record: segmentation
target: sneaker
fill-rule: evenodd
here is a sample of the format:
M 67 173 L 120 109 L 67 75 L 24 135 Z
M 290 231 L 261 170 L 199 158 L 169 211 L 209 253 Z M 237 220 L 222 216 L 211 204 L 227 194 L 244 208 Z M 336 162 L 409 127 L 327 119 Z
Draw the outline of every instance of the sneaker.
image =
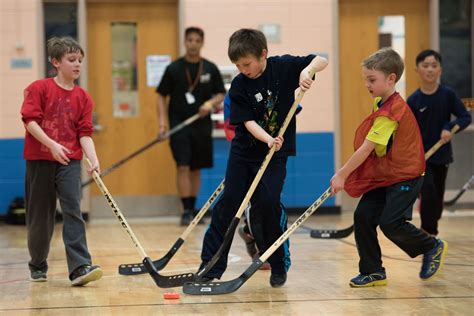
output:
M 351 278 L 350 285 L 350 286 L 355 288 L 360 287 L 382 286 L 388 285 L 387 284 L 387 280 L 385 271 L 381 271 L 383 272 L 379 272 L 368 274 L 360 274 L 352 279 Z
M 181 218 L 180 225 L 183 226 L 188 226 L 190 223 L 192 219 L 192 211 L 188 210 L 185 210 L 182 215 Z
M 287 274 L 286 273 L 282 274 L 274 274 L 272 273 L 270 277 L 270 285 L 274 288 L 282 287 L 286 282 L 287 278 Z
M 435 276 L 441 269 L 443 265 L 445 255 L 446 255 L 448 247 L 448 243 L 446 241 L 439 239 L 436 244 L 434 248 L 428 252 L 424 254 L 421 270 L 419 275 L 422 280 L 428 280 Z
M 99 266 L 83 265 L 74 270 L 70 275 L 69 278 L 71 281 L 73 286 L 81 286 L 93 281 L 95 281 L 101 278 L 103 273 L 103 272 Z
M 244 241 L 246 245 L 246 249 L 249 256 L 253 259 L 258 253 L 255 240 L 251 234 L 245 231 L 245 229 L 246 225 L 243 225 L 239 227 L 238 231 L 239 235 Z
M 30 271 L 30 281 L 35 282 L 46 282 L 47 280 L 47 273 L 41 270 L 36 270 L 38 271 Z

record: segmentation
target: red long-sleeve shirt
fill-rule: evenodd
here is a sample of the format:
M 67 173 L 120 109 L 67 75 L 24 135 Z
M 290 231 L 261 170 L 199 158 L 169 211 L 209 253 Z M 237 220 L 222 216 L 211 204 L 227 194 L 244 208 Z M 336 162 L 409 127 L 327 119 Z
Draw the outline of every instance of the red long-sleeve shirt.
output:
M 32 82 L 24 91 L 24 99 L 21 110 L 21 116 L 25 126 L 32 121 L 36 121 L 46 134 L 52 139 L 72 151 L 67 156 L 71 159 L 82 159 L 82 149 L 79 141 L 80 137 L 87 136 L 91 136 L 93 131 L 92 118 L 93 101 L 87 92 L 78 86 L 76 86 L 71 90 L 66 90 L 57 85 L 52 77 Z M 41 143 L 26 130 L 25 136 L 24 157 L 27 160 L 46 160 L 55 161 L 49 149 Z

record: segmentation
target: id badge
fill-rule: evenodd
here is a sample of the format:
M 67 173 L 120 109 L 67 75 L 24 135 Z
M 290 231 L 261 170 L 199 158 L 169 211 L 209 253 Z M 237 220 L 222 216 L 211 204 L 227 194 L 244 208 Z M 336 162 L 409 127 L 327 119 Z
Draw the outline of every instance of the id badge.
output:
M 191 92 L 186 92 L 185 95 L 187 103 L 190 105 L 194 104 L 196 102 L 195 98 Z

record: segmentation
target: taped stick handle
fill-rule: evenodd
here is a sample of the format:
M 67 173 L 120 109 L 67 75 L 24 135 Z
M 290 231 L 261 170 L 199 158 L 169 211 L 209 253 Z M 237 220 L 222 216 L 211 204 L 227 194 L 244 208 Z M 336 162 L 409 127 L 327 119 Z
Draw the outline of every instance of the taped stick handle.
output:
M 123 214 L 120 210 L 117 204 L 108 190 L 97 171 L 93 169 L 92 176 L 93 178 L 111 208 L 119 221 L 123 229 L 127 232 L 133 243 L 136 247 L 142 258 L 148 257 L 145 251 L 141 245 L 138 240 L 125 218 Z M 86 156 L 86 160 L 90 167 L 92 165 L 90 161 Z

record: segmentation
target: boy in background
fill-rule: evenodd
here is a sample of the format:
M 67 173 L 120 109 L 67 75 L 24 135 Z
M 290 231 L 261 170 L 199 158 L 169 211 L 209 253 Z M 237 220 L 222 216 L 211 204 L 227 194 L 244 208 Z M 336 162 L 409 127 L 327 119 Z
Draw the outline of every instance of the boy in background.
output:
M 406 100 L 412 110 L 418 123 L 422 137 L 424 149 L 428 150 L 440 139 L 447 143 L 429 158 L 426 163 L 426 171 L 421 191 L 421 202 L 420 206 L 421 228 L 426 232 L 434 236 L 438 235 L 438 222 L 442 217 L 445 185 L 449 164 L 453 162 L 453 153 L 450 141 L 453 135 L 450 131 L 454 125 L 458 125 L 461 131 L 471 123 L 471 116 L 453 90 L 446 86 L 438 83 L 442 72 L 442 56 L 434 50 L 423 50 L 416 58 L 416 69 L 421 81 L 421 86 Z M 455 121 L 450 119 L 452 115 L 456 117 Z

